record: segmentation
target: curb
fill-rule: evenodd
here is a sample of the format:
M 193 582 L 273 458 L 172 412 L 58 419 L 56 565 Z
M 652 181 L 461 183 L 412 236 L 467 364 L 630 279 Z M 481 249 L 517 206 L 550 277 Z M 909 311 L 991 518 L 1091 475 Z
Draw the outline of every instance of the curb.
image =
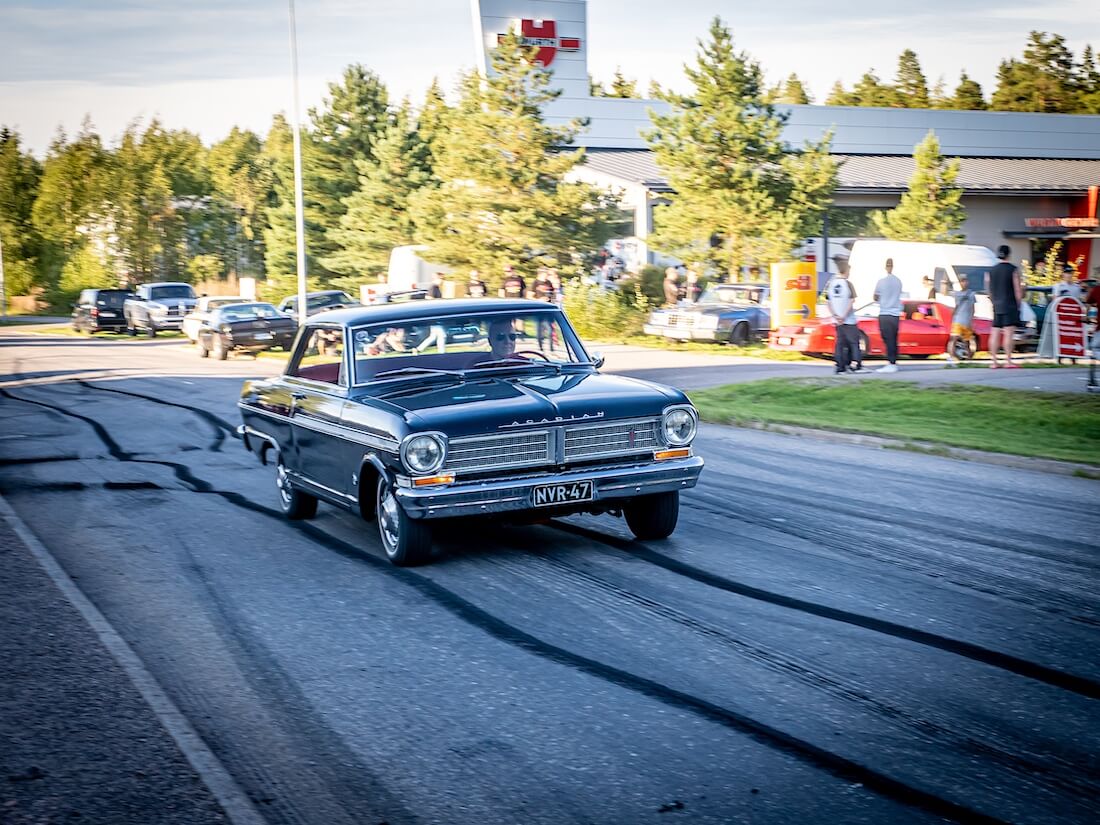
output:
M 717 426 L 734 427 L 777 433 L 790 436 L 810 438 L 821 441 L 929 454 L 949 458 L 1068 476 L 1100 479 L 1100 467 L 1095 465 L 1034 457 L 1027 457 L 949 446 L 942 443 L 899 439 L 863 433 L 844 432 L 791 425 L 749 421 L 735 424 L 717 424 Z
M 75 608 L 133 684 L 186 759 L 221 806 L 231 825 L 266 825 L 266 821 L 257 810 L 247 795 L 145 666 L 137 654 L 114 628 L 109 621 L 80 589 L 4 498 L 0 495 L 0 521 L 9 526 L 64 597 Z

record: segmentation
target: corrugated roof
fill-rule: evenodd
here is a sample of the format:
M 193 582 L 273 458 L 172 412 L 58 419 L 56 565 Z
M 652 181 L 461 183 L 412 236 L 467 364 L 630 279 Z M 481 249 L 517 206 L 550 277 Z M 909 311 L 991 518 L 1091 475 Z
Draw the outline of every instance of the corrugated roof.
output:
M 1015 158 L 966 158 L 961 159 L 959 182 L 968 194 L 1038 194 L 1056 196 L 1081 195 L 1092 185 L 1100 185 L 1100 160 L 1031 159 Z M 913 157 L 886 155 L 836 155 L 841 162 L 838 193 L 893 193 L 905 191 L 914 170 Z M 632 183 L 641 184 L 654 193 L 672 191 L 652 152 L 645 150 L 619 150 L 587 149 L 585 163 L 590 169 Z

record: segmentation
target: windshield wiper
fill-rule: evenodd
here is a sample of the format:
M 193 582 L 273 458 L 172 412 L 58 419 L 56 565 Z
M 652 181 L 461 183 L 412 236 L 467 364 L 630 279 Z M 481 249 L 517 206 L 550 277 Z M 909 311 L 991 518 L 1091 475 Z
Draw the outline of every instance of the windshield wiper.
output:
M 385 371 L 374 375 L 372 379 L 378 379 L 388 377 L 423 375 L 437 375 L 463 378 L 466 374 L 460 370 L 451 370 L 415 367 L 406 367 L 403 368 Z
M 471 369 L 475 370 L 490 369 L 527 368 L 532 367 L 549 368 L 560 372 L 560 365 L 551 362 L 530 360 L 512 357 L 514 358 L 508 358 L 482 362 L 473 365 Z

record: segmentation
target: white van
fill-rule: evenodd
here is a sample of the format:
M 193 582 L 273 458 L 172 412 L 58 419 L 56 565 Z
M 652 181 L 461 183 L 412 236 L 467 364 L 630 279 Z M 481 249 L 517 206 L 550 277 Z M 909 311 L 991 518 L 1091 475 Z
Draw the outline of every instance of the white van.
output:
M 928 286 L 922 281 L 926 276 L 932 278 L 935 290 L 941 297 L 936 300 L 949 305 L 954 305 L 949 293 L 958 288 L 960 275 L 967 275 L 970 288 L 981 292 L 988 291 L 987 272 L 999 262 L 992 250 L 984 246 L 938 243 L 905 242 L 886 240 L 859 240 L 854 243 L 849 259 L 850 279 L 858 294 L 857 306 L 869 303 L 873 300 L 874 287 L 885 272 L 885 261 L 890 257 L 894 264 L 893 272 L 902 280 L 903 298 L 924 299 L 928 297 Z M 992 306 L 987 296 L 979 296 L 974 316 L 981 318 L 992 318 Z
M 436 272 L 450 273 L 451 267 L 429 262 L 420 257 L 420 253 L 428 248 L 423 245 L 407 245 L 394 248 L 391 252 L 388 269 L 387 282 L 392 291 L 426 289 L 432 284 L 432 276 Z

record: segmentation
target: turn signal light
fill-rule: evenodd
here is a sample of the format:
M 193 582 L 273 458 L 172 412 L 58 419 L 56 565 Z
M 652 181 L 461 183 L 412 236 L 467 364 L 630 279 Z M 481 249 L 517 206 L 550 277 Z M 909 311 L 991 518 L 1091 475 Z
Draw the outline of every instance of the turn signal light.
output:
M 456 476 L 452 473 L 412 479 L 414 486 L 419 487 L 436 485 L 453 483 Z
M 654 460 L 665 460 L 688 457 L 692 454 L 690 448 L 679 448 L 677 449 L 667 449 L 654 452 Z

